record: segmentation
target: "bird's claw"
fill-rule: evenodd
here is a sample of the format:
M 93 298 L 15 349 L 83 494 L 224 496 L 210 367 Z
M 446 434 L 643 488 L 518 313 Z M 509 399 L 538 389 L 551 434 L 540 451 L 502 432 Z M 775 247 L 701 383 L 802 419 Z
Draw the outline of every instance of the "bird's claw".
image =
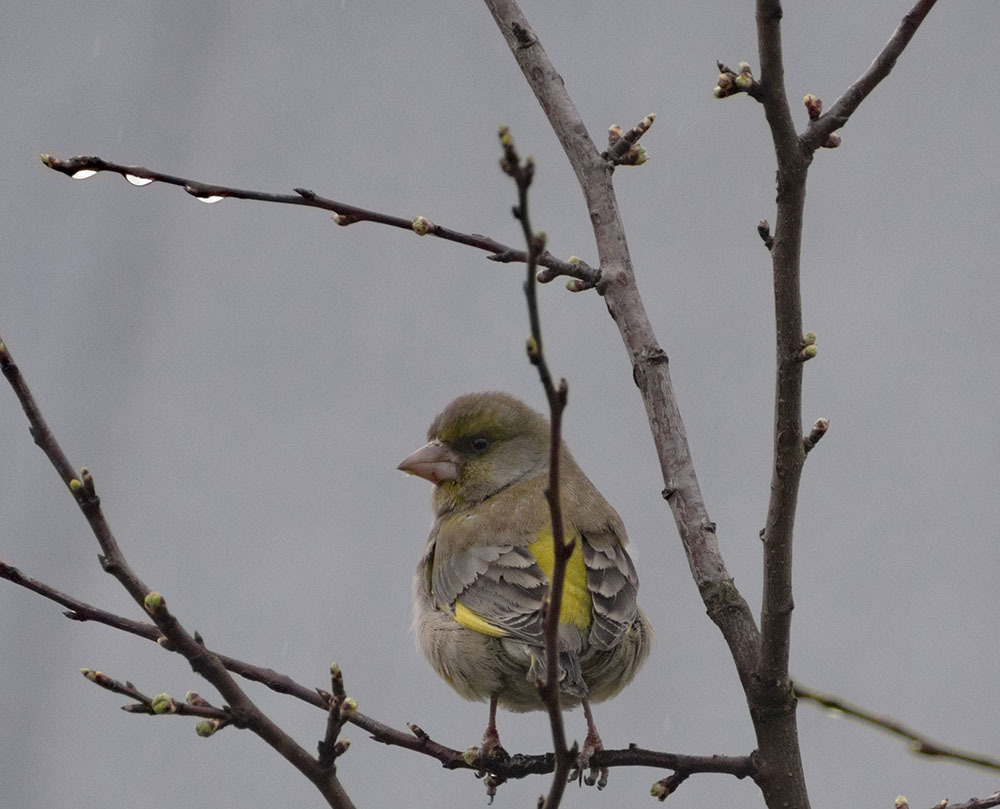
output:
M 607 784 L 609 773 L 608 767 L 599 767 L 590 763 L 591 757 L 597 752 L 603 750 L 603 746 L 598 738 L 595 744 L 589 737 L 576 758 L 576 762 L 568 777 L 568 782 L 577 781 L 580 785 L 597 786 L 598 790 L 602 790 Z M 588 770 L 586 776 L 584 774 Z
M 491 771 L 490 764 L 504 764 L 511 758 L 504 748 L 500 745 L 498 740 L 493 744 L 484 738 L 484 744 L 478 747 L 474 746 L 469 748 L 463 752 L 462 757 L 468 766 L 477 768 L 475 773 L 476 777 L 481 779 L 485 778 L 487 796 L 491 805 L 498 787 L 507 779 Z

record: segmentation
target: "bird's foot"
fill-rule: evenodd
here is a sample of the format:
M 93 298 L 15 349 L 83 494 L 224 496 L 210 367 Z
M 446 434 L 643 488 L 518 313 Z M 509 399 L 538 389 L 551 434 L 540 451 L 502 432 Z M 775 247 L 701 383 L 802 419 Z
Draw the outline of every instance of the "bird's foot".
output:
M 489 769 L 490 763 L 506 763 L 511 758 L 506 750 L 498 743 L 490 745 L 485 743 L 481 746 L 473 746 L 465 750 L 462 755 L 463 759 L 468 766 L 473 767 L 478 766 L 479 771 L 477 775 L 482 778 Z
M 491 765 L 506 763 L 511 757 L 501 745 L 495 729 L 488 729 L 483 738 L 481 746 L 468 748 L 463 754 L 463 758 L 470 767 L 477 767 L 476 778 L 485 778 L 486 790 L 488 799 L 491 804 L 498 788 L 506 779 L 492 771 Z
M 594 727 L 588 733 L 583 746 L 578 753 L 575 766 L 571 771 L 568 777 L 569 782 L 575 781 L 590 786 L 596 785 L 598 790 L 602 790 L 607 784 L 609 773 L 608 768 L 591 765 L 590 760 L 594 754 L 604 750 L 603 744 Z

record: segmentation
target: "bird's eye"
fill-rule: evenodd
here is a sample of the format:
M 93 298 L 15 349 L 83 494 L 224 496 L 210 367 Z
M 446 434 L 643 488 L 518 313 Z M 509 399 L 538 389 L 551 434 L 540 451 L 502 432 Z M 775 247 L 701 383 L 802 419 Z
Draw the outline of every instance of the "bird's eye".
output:
M 490 445 L 490 439 L 482 434 L 471 439 L 471 445 L 472 449 L 477 452 L 484 452 Z

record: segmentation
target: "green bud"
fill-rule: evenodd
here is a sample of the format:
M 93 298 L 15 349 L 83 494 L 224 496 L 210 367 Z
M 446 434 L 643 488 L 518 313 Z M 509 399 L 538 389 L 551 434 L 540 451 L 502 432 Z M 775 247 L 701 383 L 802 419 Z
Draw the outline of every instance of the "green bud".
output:
M 155 591 L 148 593 L 144 599 L 144 609 L 151 614 L 157 609 L 165 607 L 165 601 L 162 596 L 162 595 Z
M 150 707 L 154 713 L 159 715 L 176 712 L 176 706 L 169 694 L 161 693 L 152 698 Z
M 195 727 L 196 732 L 200 737 L 207 738 L 214 734 L 218 728 L 217 722 L 213 720 L 200 720 Z
M 346 721 L 355 716 L 358 710 L 358 705 L 355 699 L 348 697 L 343 702 L 341 706 L 341 718 Z
M 417 216 L 412 221 L 411 225 L 414 232 L 418 235 L 423 236 L 433 231 L 436 227 L 432 221 L 422 216 Z

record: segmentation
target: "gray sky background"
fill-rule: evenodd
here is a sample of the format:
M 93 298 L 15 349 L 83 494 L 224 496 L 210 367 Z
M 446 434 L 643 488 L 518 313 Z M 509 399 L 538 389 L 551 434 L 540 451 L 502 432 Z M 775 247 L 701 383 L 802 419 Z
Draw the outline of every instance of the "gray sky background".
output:
M 307 685 L 326 686 L 328 663 L 337 660 L 362 711 L 399 728 L 414 720 L 441 742 L 463 749 L 481 737 L 487 707 L 461 701 L 415 651 L 410 625 L 410 579 L 430 522 L 429 485 L 395 471 L 442 405 L 461 392 L 497 387 L 543 405 L 535 372 L 522 356 L 527 327 L 519 267 L 495 265 L 473 250 L 367 224 L 338 229 L 323 212 L 230 200 L 206 207 L 172 186 L 131 187 L 113 175 L 76 183 L 41 166 L 37 153 L 95 154 L 197 179 L 283 193 L 302 185 L 328 197 L 519 244 L 512 183 L 497 169 L 496 124 L 503 122 L 538 163 L 532 215 L 556 254 L 597 258 L 573 174 L 485 8 L 474 3 L 296 2 L 273 3 L 7 3 L 0 41 L 3 123 L 0 328 L 74 465 L 91 467 L 109 519 L 134 568 L 211 647 L 279 669 Z M 887 713 L 948 742 L 998 754 L 996 573 L 1000 569 L 996 330 L 999 307 L 996 146 L 1000 109 L 994 62 L 1000 19 L 993 0 L 938 4 L 891 76 L 856 113 L 838 150 L 818 153 L 810 174 L 803 279 L 805 326 L 819 335 L 820 356 L 806 367 L 804 418 L 829 417 L 832 430 L 807 463 L 798 515 L 792 671 L 804 682 Z M 754 225 L 773 216 L 773 159 L 761 108 L 748 98 L 712 99 L 716 59 L 757 64 L 752 2 L 527 3 L 525 9 L 596 139 L 655 110 L 648 165 L 615 174 L 641 291 L 670 363 L 699 475 L 730 571 L 756 611 L 760 592 L 760 541 L 769 487 L 773 370 L 769 260 Z M 210 692 L 181 659 L 119 632 L 65 621 L 56 605 L 0 582 L 0 785 L 7 807 L 321 806 L 315 790 L 252 735 L 232 730 L 202 741 L 188 719 L 132 717 L 76 671 L 90 665 L 150 693 Z M 595 712 L 606 743 L 702 754 L 746 754 L 754 739 L 727 650 L 701 605 L 664 501 L 647 424 L 615 326 L 596 294 L 570 295 L 557 282 L 540 292 L 550 363 L 571 385 L 565 437 L 583 467 L 623 516 L 635 546 L 644 606 L 658 630 L 654 654 L 631 688 Z M 96 562 L 97 546 L 6 389 L 0 392 L 0 558 L 95 605 L 142 617 Z M 912 757 L 899 741 L 803 705 L 799 722 L 814 806 L 889 806 L 900 791 L 917 807 L 993 792 L 997 775 Z M 830 104 L 867 66 L 909 6 L 852 1 L 787 5 L 784 32 L 790 98 L 813 92 Z M 381 746 L 349 726 L 353 744 L 339 769 L 358 806 L 483 806 L 482 783 L 414 754 Z M 677 806 L 763 806 L 755 786 L 725 777 L 695 776 L 670 801 Z M 656 770 L 618 769 L 605 793 L 571 790 L 567 806 L 647 806 Z M 320 712 L 252 687 L 262 706 L 311 751 L 324 731 Z M 509 751 L 542 752 L 549 744 L 544 715 L 501 715 L 501 736 Z M 547 778 L 502 786 L 498 807 L 533 806 Z M 570 736 L 583 737 L 579 711 L 567 715 Z

